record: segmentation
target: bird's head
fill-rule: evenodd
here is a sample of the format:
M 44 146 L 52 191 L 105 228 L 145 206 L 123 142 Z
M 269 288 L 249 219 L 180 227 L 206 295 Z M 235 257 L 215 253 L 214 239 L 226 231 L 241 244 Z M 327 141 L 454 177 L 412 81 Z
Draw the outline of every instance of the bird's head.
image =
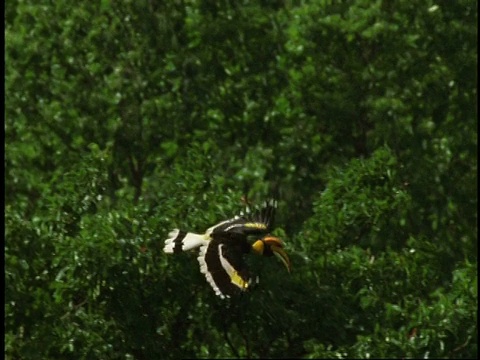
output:
M 280 238 L 271 235 L 267 235 L 264 237 L 256 241 L 252 244 L 252 248 L 254 252 L 260 255 L 266 256 L 270 256 L 274 255 L 279 258 L 286 267 L 289 273 L 291 268 L 290 261 L 288 257 L 283 248 L 283 243 Z

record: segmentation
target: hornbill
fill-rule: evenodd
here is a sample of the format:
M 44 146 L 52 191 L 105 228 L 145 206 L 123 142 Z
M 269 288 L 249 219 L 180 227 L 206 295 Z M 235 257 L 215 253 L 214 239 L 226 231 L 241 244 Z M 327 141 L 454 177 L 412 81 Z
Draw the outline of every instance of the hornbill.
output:
M 249 207 L 238 216 L 221 222 L 207 229 L 203 235 L 174 229 L 169 233 L 169 237 L 165 242 L 164 253 L 178 253 L 200 247 L 198 259 L 201 271 L 218 296 L 225 298 L 248 290 L 252 282 L 247 269 L 243 260 L 243 255 L 251 252 L 259 255 L 268 256 L 276 255 L 283 263 L 290 273 L 290 261 L 283 248 L 282 240 L 269 234 L 272 228 L 277 202 L 272 200 L 264 203 L 262 208 L 251 211 Z M 252 236 L 257 238 L 252 244 L 249 240 Z

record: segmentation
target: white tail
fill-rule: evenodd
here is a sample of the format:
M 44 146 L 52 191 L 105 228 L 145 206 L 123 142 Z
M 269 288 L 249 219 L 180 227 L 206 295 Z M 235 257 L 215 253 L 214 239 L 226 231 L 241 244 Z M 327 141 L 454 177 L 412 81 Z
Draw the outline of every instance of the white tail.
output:
M 169 234 L 169 239 L 165 240 L 164 253 L 170 253 L 186 251 L 196 248 L 208 242 L 204 235 L 197 234 L 189 232 L 183 232 L 178 229 L 174 229 Z

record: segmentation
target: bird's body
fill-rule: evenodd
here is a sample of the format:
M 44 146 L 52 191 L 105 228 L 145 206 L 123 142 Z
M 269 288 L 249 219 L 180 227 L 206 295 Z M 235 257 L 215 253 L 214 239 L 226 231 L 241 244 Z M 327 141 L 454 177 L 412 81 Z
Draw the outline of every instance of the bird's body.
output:
M 201 272 L 205 274 L 207 280 L 217 295 L 223 298 L 232 296 L 248 289 L 251 283 L 251 279 L 242 257 L 251 251 L 266 256 L 278 254 L 288 269 L 290 265 L 288 258 L 282 248 L 283 244 L 279 238 L 267 235 L 272 226 L 276 205 L 276 201 L 271 201 L 264 204 L 262 208 L 254 212 L 247 208 L 245 212 L 231 219 L 223 221 L 211 227 L 203 234 L 198 234 L 175 229 L 169 233 L 169 237 L 165 242 L 164 253 L 179 253 L 197 248 L 200 248 L 198 259 Z M 263 237 L 252 244 L 248 241 L 250 236 Z

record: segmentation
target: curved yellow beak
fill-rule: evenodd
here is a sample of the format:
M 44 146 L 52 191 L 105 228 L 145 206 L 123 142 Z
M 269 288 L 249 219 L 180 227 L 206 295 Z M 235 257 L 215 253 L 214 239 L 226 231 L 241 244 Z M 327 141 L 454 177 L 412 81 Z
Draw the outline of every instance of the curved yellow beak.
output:
M 286 253 L 281 247 L 274 245 L 272 245 L 271 248 L 272 251 L 275 256 L 280 259 L 287 269 L 287 270 L 290 274 L 291 268 L 291 264 L 289 258 Z
M 290 274 L 291 268 L 291 264 L 288 256 L 283 249 L 283 244 L 280 238 L 268 235 L 263 238 L 255 242 L 252 246 L 254 252 L 260 255 L 264 255 L 269 256 L 273 254 L 280 259 L 287 269 Z

